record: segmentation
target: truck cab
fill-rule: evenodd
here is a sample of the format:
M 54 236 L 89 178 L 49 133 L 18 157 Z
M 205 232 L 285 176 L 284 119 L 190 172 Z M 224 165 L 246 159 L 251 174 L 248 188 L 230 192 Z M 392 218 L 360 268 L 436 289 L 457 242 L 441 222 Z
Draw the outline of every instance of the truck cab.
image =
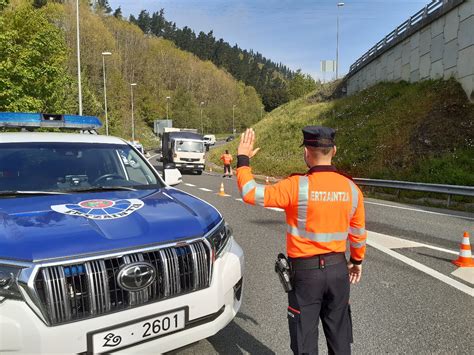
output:
M 162 159 L 165 167 L 168 164 L 172 164 L 181 171 L 190 171 L 201 175 L 205 167 L 205 144 L 202 135 L 190 132 L 173 131 L 175 132 L 165 132 L 162 136 Z
M 93 134 L 101 123 L 96 117 L 15 113 L 0 113 L 0 251 L 0 354 L 19 353 L 160 353 L 172 350 L 214 335 L 236 316 L 242 301 L 243 252 L 233 237 L 232 229 L 213 206 L 168 184 L 136 148 L 121 138 Z M 24 129 L 47 128 L 78 129 L 92 134 L 32 132 L 2 132 L 2 127 Z

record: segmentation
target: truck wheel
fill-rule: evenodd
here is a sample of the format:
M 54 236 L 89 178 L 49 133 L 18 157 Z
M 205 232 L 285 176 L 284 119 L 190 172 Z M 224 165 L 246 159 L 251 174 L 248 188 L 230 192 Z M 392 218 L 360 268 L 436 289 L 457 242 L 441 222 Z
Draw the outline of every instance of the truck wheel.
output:
M 198 170 L 196 171 L 197 175 L 202 175 L 203 170 L 202 172 L 202 170 Z

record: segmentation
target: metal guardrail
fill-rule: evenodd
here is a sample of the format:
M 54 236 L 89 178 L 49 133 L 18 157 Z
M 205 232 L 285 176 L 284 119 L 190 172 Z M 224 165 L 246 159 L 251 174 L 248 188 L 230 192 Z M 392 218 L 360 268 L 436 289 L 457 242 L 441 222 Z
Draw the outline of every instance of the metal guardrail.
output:
M 454 195 L 474 197 L 474 186 L 464 186 L 452 185 L 436 184 L 412 182 L 389 180 L 384 180 L 361 178 L 354 178 L 353 180 L 359 185 L 384 188 L 391 188 L 399 190 L 407 190 L 423 192 L 438 193 L 448 195 L 447 205 L 449 206 L 451 202 L 451 196 Z
M 406 21 L 399 26 L 360 57 L 355 63 L 351 65 L 348 75 L 349 76 L 354 73 L 377 57 L 381 54 L 394 46 L 412 34 L 450 10 L 464 2 L 466 0 L 434 0 L 412 16 Z

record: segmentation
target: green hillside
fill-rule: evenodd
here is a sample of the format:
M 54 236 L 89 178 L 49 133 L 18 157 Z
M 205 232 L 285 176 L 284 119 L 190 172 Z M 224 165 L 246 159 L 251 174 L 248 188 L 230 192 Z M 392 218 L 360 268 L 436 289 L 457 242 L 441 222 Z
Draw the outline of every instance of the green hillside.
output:
M 336 139 L 338 150 L 335 163 L 339 169 L 355 177 L 362 177 L 466 185 L 474 185 L 474 104 L 469 103 L 460 85 L 455 80 L 445 81 L 428 81 L 414 84 L 402 83 L 382 83 L 350 97 L 322 102 L 320 92 L 315 92 L 304 98 L 291 102 L 274 110 L 254 126 L 257 136 L 257 146 L 263 148 L 251 162 L 255 173 L 282 177 L 294 172 L 304 172 L 305 168 L 302 157 L 301 130 L 305 125 L 325 125 L 337 129 Z M 227 148 L 236 153 L 237 141 L 212 152 L 211 158 L 216 164 L 223 149 Z
M 218 68 L 209 61 L 204 61 L 192 54 L 177 48 L 171 41 L 144 34 L 140 28 L 122 19 L 107 14 L 99 8 L 92 9 L 87 0 L 81 0 L 80 13 L 83 114 L 97 115 L 104 121 L 102 52 L 109 51 L 113 54 L 106 58 L 108 110 L 111 134 L 131 139 L 131 104 L 130 83 L 138 83 L 134 90 L 135 117 L 137 138 L 148 147 L 157 145 L 152 129 L 153 120 L 166 118 L 167 99 L 169 95 L 169 116 L 177 127 L 201 128 L 201 109 L 203 130 L 211 133 L 228 132 L 232 131 L 232 106 L 236 106 L 235 113 L 237 129 L 254 124 L 260 119 L 262 102 L 255 89 L 236 80 L 227 72 Z M 75 1 L 31 0 L 0 0 L 0 111 L 16 111 L 62 113 L 78 113 Z

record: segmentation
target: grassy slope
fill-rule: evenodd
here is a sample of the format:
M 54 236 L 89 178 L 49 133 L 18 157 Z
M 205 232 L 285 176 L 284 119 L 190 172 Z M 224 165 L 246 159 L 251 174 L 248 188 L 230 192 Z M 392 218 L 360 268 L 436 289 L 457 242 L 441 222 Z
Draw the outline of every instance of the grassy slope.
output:
M 313 93 L 304 98 L 289 103 L 274 110 L 265 118 L 254 126 L 257 134 L 257 146 L 263 148 L 251 162 L 255 172 L 275 176 L 285 176 L 291 173 L 306 170 L 302 158 L 302 150 L 299 146 L 301 141 L 301 128 L 307 125 L 326 125 L 337 129 L 336 139 L 338 148 L 335 164 L 342 170 L 356 177 L 364 177 L 465 185 L 474 185 L 474 105 L 468 102 L 459 84 L 452 81 L 429 81 L 413 84 L 403 83 L 382 83 L 353 96 L 337 100 L 322 102 L 318 99 L 320 93 Z M 212 152 L 211 158 L 216 164 L 223 149 L 227 148 L 236 153 L 237 142 L 233 142 Z

